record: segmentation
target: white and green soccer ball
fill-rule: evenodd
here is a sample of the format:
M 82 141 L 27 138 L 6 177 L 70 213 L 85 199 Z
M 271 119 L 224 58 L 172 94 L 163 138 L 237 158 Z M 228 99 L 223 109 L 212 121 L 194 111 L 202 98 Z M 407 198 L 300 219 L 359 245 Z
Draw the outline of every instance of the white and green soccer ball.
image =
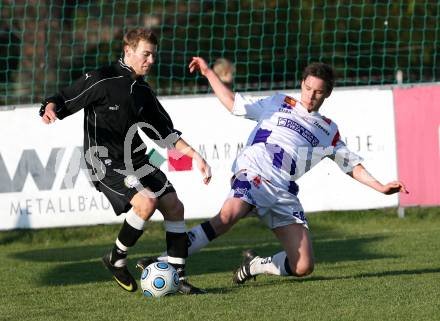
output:
M 146 267 L 141 274 L 141 278 L 140 282 L 143 293 L 145 297 L 160 297 L 171 294 L 176 293 L 178 289 L 179 281 L 179 277 L 174 267 L 169 264 L 165 262 L 155 262 Z

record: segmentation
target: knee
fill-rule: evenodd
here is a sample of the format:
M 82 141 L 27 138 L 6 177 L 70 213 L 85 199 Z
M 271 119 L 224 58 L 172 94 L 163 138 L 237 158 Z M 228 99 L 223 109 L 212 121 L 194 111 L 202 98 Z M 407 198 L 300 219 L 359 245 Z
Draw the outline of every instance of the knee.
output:
M 239 219 L 239 217 L 236 212 L 232 211 L 226 211 L 222 210 L 222 211 L 210 220 L 211 225 L 215 231 L 217 236 L 221 235 L 229 231 L 233 226 Z
M 159 209 L 163 216 L 165 220 L 172 220 L 170 221 L 183 220 L 184 218 L 184 206 L 182 202 L 176 197 L 172 199 L 168 199 L 165 203 L 161 200 L 160 204 L 159 205 Z
M 210 224 L 214 230 L 216 235 L 217 236 L 221 235 L 227 232 L 232 226 L 231 220 L 225 217 L 218 214 L 210 220 Z
M 236 218 L 233 212 L 221 211 L 218 215 L 218 220 L 225 229 L 230 229 L 234 224 L 236 220 Z
M 226 232 L 239 220 L 250 212 L 252 208 L 249 204 L 239 199 L 235 198 L 230 198 L 224 203 L 220 211 L 215 217 L 210 220 L 211 224 L 215 231 L 217 235 L 222 234 Z
M 143 202 L 138 202 L 133 208 L 134 212 L 140 217 L 145 220 L 148 220 L 152 215 L 156 209 L 158 203 L 156 198 L 145 198 L 141 201 Z
M 311 274 L 313 272 L 314 268 L 314 264 L 313 260 L 302 260 L 304 261 L 300 261 L 294 266 L 293 267 L 291 263 L 290 266 L 290 267 L 294 275 L 298 277 L 304 277 Z
M 177 198 L 174 204 L 172 204 L 170 211 L 169 211 L 173 219 L 184 219 L 184 206 L 182 202 L 178 199 Z

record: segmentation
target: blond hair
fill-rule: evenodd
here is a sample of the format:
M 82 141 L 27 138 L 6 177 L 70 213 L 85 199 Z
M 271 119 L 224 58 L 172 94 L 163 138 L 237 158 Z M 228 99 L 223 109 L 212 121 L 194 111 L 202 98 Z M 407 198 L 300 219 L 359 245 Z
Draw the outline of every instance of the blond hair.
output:
M 140 41 L 143 40 L 151 44 L 155 45 L 159 44 L 156 36 L 151 30 L 142 28 L 133 28 L 135 29 L 131 29 L 126 32 L 123 38 L 123 47 L 128 46 L 134 49 L 136 49 Z

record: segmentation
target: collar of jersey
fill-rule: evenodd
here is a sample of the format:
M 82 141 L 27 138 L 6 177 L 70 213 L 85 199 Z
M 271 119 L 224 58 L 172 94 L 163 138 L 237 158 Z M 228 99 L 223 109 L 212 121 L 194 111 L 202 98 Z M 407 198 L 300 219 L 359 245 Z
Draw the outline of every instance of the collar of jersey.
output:
M 139 77 L 135 73 L 134 69 L 123 62 L 123 58 L 121 57 L 116 64 L 121 74 L 125 76 L 129 76 L 134 80 Z
M 318 111 L 314 111 L 310 112 L 299 102 L 298 101 L 297 107 L 300 107 L 298 108 L 301 112 L 302 113 L 315 117 L 321 117 L 320 113 Z

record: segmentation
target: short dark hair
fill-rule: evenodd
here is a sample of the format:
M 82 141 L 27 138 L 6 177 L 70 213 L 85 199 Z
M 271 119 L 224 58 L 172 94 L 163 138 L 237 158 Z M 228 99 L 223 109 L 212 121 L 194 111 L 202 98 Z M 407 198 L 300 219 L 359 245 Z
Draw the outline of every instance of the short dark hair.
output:
M 302 81 L 303 81 L 309 76 L 313 76 L 322 79 L 326 84 L 327 93 L 331 93 L 333 89 L 335 82 L 335 74 L 333 69 L 330 65 L 320 62 L 313 62 L 308 65 L 303 71 L 302 76 Z
M 140 41 L 143 40 L 151 44 L 155 45 L 159 44 L 156 35 L 151 30 L 142 28 L 135 28 L 133 29 L 129 29 L 125 34 L 123 38 L 123 47 L 128 46 L 132 48 L 136 49 Z

